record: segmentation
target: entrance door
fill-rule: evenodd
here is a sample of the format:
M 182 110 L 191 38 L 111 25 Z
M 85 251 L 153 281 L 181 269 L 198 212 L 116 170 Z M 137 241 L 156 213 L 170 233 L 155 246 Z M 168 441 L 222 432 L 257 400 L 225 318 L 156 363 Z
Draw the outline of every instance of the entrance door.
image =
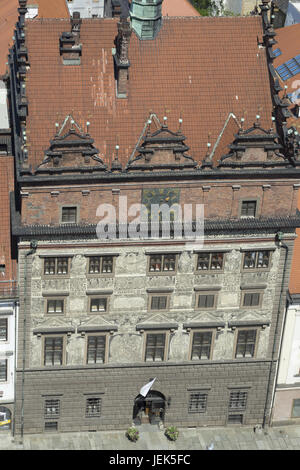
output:
M 136 424 L 143 424 L 147 423 L 154 424 L 158 424 L 164 420 L 165 408 L 165 399 L 164 395 L 157 391 L 150 391 L 145 398 L 140 395 L 136 396 L 133 412 L 133 419 Z

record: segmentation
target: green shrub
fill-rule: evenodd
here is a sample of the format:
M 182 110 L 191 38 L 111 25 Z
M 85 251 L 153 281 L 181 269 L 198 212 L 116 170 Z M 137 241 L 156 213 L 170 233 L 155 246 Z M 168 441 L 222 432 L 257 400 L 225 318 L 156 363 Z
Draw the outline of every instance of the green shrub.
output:
M 178 436 L 179 436 L 179 432 L 176 426 L 170 426 L 165 430 L 165 434 L 169 439 L 173 441 L 177 440 Z
M 126 435 L 130 441 L 135 442 L 139 439 L 139 432 L 135 427 L 131 427 L 127 429 Z

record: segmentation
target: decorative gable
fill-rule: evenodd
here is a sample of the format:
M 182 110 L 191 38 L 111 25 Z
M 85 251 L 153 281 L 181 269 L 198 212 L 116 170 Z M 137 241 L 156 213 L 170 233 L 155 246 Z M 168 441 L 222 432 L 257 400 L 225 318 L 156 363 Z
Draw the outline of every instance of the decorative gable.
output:
M 43 162 L 37 169 L 38 172 L 55 169 L 66 172 L 70 171 L 83 170 L 90 171 L 99 170 L 103 171 L 106 170 L 106 166 L 98 155 L 99 151 L 93 146 L 94 141 L 87 132 L 84 132 L 76 122 L 71 115 L 68 115 L 60 128 L 58 123 L 56 122 L 57 132 L 53 139 L 50 142 L 50 146 L 45 152 L 45 157 Z
M 222 156 L 218 166 L 223 168 L 242 167 L 248 167 L 271 166 L 273 167 L 286 165 L 289 163 L 280 152 L 283 148 L 281 144 L 278 143 L 279 137 L 273 129 L 267 130 L 263 129 L 257 120 L 250 129 L 245 130 L 241 127 L 239 131 L 235 136 L 234 142 L 230 145 L 229 144 L 230 152 L 226 155 Z
M 142 331 L 142 330 L 169 329 L 176 329 L 179 327 L 178 326 L 177 322 L 171 321 L 170 322 L 170 318 L 160 314 L 156 314 L 156 315 L 150 317 L 136 325 L 136 329 Z
M 194 168 L 198 165 L 197 164 L 192 157 L 186 154 L 189 149 L 184 142 L 186 138 L 181 132 L 181 130 L 174 132 L 168 129 L 166 122 L 166 118 L 164 118 L 164 123 L 161 128 L 152 133 L 151 132 L 151 121 L 148 121 L 148 128 L 145 136 L 142 145 L 138 146 L 136 150 L 137 155 L 133 157 L 133 159 L 129 161 L 126 170 L 149 170 L 154 171 L 170 169 L 171 170 L 184 170 Z

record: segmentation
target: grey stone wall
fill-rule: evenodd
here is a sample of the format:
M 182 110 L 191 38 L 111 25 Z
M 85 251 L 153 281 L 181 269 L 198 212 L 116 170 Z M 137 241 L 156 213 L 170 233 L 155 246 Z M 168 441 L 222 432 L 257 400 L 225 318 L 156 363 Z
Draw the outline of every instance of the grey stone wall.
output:
M 267 238 L 256 243 L 250 237 L 234 240 L 206 239 L 205 250 L 226 250 L 224 272 L 204 273 L 195 272 L 196 254 L 187 250 L 184 244 L 171 244 L 163 246 L 117 245 L 98 246 L 96 240 L 72 243 L 47 241 L 40 242 L 36 254 L 27 257 L 26 284 L 24 280 L 25 266 L 25 250 L 20 249 L 20 311 L 18 335 L 19 353 L 17 376 L 16 430 L 20 429 L 22 385 L 22 354 L 25 337 L 26 365 L 24 392 L 24 432 L 42 432 L 44 424 L 42 409 L 43 395 L 50 393 L 63 394 L 65 414 L 60 416 L 60 430 L 92 429 L 91 421 L 80 421 L 75 409 L 84 410 L 83 401 L 86 393 L 93 393 L 103 389 L 103 416 L 95 425 L 97 429 L 118 429 L 131 424 L 133 401 L 139 390 L 151 377 L 158 376 L 156 389 L 170 398 L 172 403 L 164 421 L 181 425 L 222 425 L 226 422 L 228 410 L 228 388 L 231 384 L 250 387 L 251 392 L 245 415 L 245 424 L 255 424 L 263 419 L 267 389 L 271 390 L 275 369 L 270 372 L 270 360 L 273 353 L 275 361 L 277 352 L 273 346 L 284 261 L 283 249 Z M 136 330 L 136 325 L 175 323 L 179 326 L 170 334 L 168 361 L 158 364 L 144 362 L 144 334 Z M 188 322 L 206 323 L 223 321 L 226 326 L 216 333 L 212 359 L 208 361 L 189 361 L 190 334 L 182 325 Z M 42 338 L 33 333 L 33 329 L 46 328 L 50 329 L 57 326 L 74 328 L 74 332 L 66 338 L 66 365 L 47 369 L 42 366 Z M 234 358 L 234 345 L 236 332 L 228 327 L 228 321 L 264 321 L 269 326 L 259 329 L 259 341 L 255 359 L 241 361 Z M 113 325 L 116 329 L 109 337 L 109 355 L 105 365 L 85 366 L 86 339 L 77 328 Z M 176 275 L 152 275 L 147 272 L 148 252 L 164 253 L 178 251 L 178 265 Z M 242 267 L 243 250 L 265 249 L 273 249 L 269 271 L 243 272 Z M 87 255 L 116 253 L 115 273 L 111 276 L 88 277 L 87 272 Z M 187 414 L 188 386 L 201 388 L 205 384 L 211 388 L 207 413 L 197 416 Z M 71 256 L 70 274 L 67 278 L 48 278 L 43 275 L 43 255 Z M 217 306 L 215 310 L 195 311 L 195 286 L 219 286 Z M 171 289 L 169 310 L 161 313 L 148 311 L 148 289 L 166 288 Z M 262 307 L 252 309 L 241 307 L 241 285 L 264 285 Z M 90 314 L 88 310 L 88 292 L 104 292 L 109 290 L 109 311 L 100 315 Z M 45 300 L 49 293 L 66 294 L 66 314 L 54 316 L 45 314 Z M 24 337 L 24 296 L 27 300 L 26 333 Z M 280 315 L 276 331 L 280 331 L 282 319 Z M 284 284 L 288 283 L 289 269 Z M 291 254 L 291 249 L 288 261 L 289 267 Z

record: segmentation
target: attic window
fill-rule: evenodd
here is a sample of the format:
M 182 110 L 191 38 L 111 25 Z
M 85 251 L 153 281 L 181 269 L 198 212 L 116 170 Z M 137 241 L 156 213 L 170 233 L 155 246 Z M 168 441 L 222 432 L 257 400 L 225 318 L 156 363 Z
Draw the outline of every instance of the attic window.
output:
M 77 221 L 77 207 L 62 207 L 61 222 L 62 223 L 76 223 Z

